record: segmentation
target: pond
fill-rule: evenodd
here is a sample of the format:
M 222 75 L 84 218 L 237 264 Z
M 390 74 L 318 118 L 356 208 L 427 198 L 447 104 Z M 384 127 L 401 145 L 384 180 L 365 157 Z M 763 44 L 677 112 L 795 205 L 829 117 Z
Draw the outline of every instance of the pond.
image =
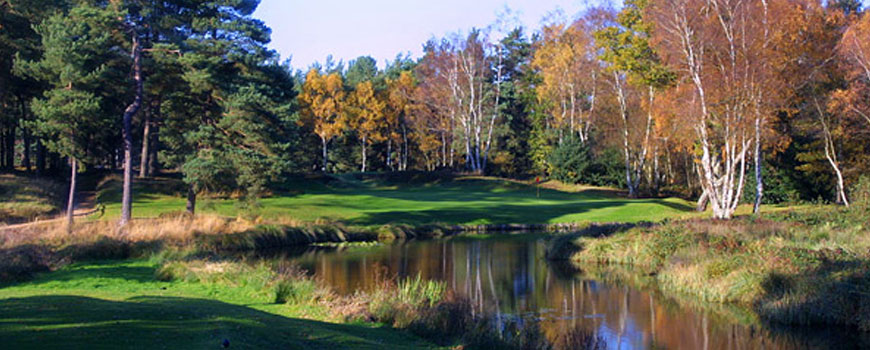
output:
M 356 290 L 372 288 L 380 276 L 416 277 L 444 281 L 448 287 L 469 297 L 477 312 L 484 311 L 508 315 L 538 318 L 545 333 L 551 338 L 572 328 L 593 333 L 603 339 L 609 349 L 840 349 L 863 348 L 870 346 L 870 337 L 867 333 L 833 328 L 785 327 L 762 324 L 749 311 L 717 304 L 707 305 L 669 298 L 656 291 L 654 286 L 641 282 L 622 283 L 628 280 L 652 280 L 624 271 L 621 278 L 613 278 L 614 270 L 603 271 L 593 266 L 581 270 L 547 261 L 545 255 L 547 236 L 532 234 L 505 234 L 489 236 L 460 236 L 439 240 L 399 242 L 369 246 L 333 247 L 315 247 L 282 253 L 341 293 L 352 293 Z

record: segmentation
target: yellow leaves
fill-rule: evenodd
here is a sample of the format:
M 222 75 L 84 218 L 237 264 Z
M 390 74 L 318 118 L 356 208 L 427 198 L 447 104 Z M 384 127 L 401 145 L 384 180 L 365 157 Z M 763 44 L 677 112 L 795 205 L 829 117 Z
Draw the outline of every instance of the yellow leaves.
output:
M 566 123 L 565 117 L 570 114 L 572 108 L 576 108 L 576 103 L 572 106 L 570 102 L 572 98 L 576 99 L 580 97 L 583 91 L 583 86 L 591 81 L 589 74 L 591 67 L 588 58 L 591 39 L 588 34 L 578 22 L 569 26 L 563 23 L 558 23 L 545 26 L 542 30 L 543 36 L 535 52 L 531 62 L 533 68 L 539 71 L 543 83 L 537 87 L 536 91 L 539 102 L 548 106 L 548 112 L 558 127 L 563 127 Z
M 302 114 L 304 123 L 312 126 L 316 134 L 324 140 L 329 140 L 340 134 L 343 128 L 342 117 L 342 112 L 345 95 L 342 77 L 337 72 L 323 76 L 317 69 L 311 69 L 307 74 L 299 99 L 303 106 Z
M 347 108 L 347 114 L 346 127 L 353 128 L 359 133 L 360 137 L 369 142 L 381 142 L 387 140 L 383 132 L 385 128 L 386 124 L 384 119 L 386 103 L 376 95 L 373 85 L 369 80 L 358 84 L 351 96 Z

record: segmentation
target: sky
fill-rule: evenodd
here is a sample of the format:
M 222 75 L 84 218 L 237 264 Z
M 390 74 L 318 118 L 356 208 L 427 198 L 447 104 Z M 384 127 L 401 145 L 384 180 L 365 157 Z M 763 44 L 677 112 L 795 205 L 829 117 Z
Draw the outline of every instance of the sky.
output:
M 392 61 L 398 54 L 410 53 L 413 58 L 420 57 L 423 43 L 432 37 L 439 38 L 451 33 L 485 27 L 496 22 L 497 16 L 508 8 L 515 14 L 501 17 L 515 18 L 528 29 L 537 30 L 543 17 L 559 9 L 568 17 L 574 17 L 591 3 L 604 0 L 263 0 L 253 16 L 264 21 L 272 30 L 272 40 L 270 47 L 278 51 L 283 59 L 292 58 L 291 65 L 296 69 L 306 69 L 315 62 L 325 62 L 328 55 L 345 62 L 364 55 L 369 55 L 377 60 L 382 69 L 386 60 Z M 870 5 L 870 0 L 864 0 L 865 7 Z
M 432 37 L 441 37 L 453 32 L 485 27 L 496 22 L 497 14 L 504 12 L 506 7 L 516 14 L 505 17 L 516 18 L 527 28 L 537 29 L 543 17 L 559 8 L 570 18 L 582 10 L 590 0 L 263 0 L 253 16 L 264 21 L 272 30 L 272 42 L 269 46 L 278 51 L 284 60 L 292 56 L 291 64 L 296 69 L 305 69 L 315 62 L 324 62 L 328 54 L 345 62 L 364 55 L 373 56 L 383 68 L 385 60 L 393 60 L 397 54 L 409 52 L 415 59 L 421 55 L 422 45 Z

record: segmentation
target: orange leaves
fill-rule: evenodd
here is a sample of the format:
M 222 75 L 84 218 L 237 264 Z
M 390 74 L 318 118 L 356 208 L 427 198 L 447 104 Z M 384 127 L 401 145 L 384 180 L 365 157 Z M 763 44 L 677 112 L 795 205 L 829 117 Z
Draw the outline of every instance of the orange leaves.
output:
M 303 106 L 302 121 L 312 127 L 317 135 L 326 141 L 330 140 L 341 133 L 344 127 L 342 114 L 345 97 L 342 78 L 338 73 L 323 75 L 316 69 L 311 69 L 306 76 L 299 99 Z
M 865 15 L 853 23 L 846 31 L 838 46 L 838 53 L 841 59 L 841 65 L 845 72 L 848 83 L 846 88 L 836 91 L 832 97 L 833 107 L 866 122 L 864 126 L 870 126 L 870 16 Z

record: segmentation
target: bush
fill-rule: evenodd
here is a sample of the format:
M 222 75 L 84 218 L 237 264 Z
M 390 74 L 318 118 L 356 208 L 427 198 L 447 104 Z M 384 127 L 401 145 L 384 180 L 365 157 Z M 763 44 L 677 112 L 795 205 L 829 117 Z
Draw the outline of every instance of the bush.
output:
M 556 180 L 566 183 L 575 184 L 580 183 L 598 186 L 606 186 L 621 187 L 625 184 L 623 159 L 621 155 L 617 149 L 610 148 L 602 150 L 599 154 L 592 154 L 588 145 L 575 138 L 570 138 L 554 149 L 548 159 L 550 175 Z
M 626 183 L 625 174 L 624 161 L 623 156 L 619 150 L 615 148 L 606 148 L 593 157 L 594 161 L 589 170 L 589 179 L 586 183 L 597 186 L 607 186 L 621 188 L 625 187 Z
M 762 200 L 763 204 L 795 203 L 800 201 L 801 195 L 800 185 L 791 177 L 787 171 L 773 166 L 765 161 L 762 176 L 764 188 L 764 192 Z M 744 203 L 754 203 L 756 196 L 756 184 L 754 174 L 754 165 L 747 168 L 747 177 L 741 201 Z
M 550 165 L 550 175 L 557 180 L 566 183 L 579 183 L 588 178 L 587 170 L 591 164 L 591 159 L 588 148 L 583 142 L 576 138 L 569 138 L 560 145 L 556 147 L 550 155 L 548 161 Z

